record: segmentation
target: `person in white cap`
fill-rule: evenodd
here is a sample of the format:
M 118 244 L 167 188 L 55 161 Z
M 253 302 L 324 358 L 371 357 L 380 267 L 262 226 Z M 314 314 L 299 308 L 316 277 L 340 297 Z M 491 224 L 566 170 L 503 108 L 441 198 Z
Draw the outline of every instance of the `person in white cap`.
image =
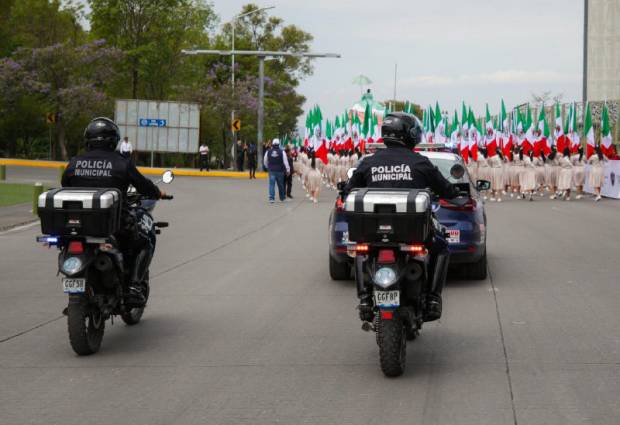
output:
M 275 203 L 275 186 L 277 182 L 279 197 L 280 201 L 284 202 L 286 199 L 286 195 L 284 181 L 285 174 L 290 174 L 290 169 L 288 161 L 286 160 L 284 151 L 280 147 L 280 141 L 276 137 L 272 142 L 272 147 L 264 154 L 264 165 L 269 174 L 269 203 Z

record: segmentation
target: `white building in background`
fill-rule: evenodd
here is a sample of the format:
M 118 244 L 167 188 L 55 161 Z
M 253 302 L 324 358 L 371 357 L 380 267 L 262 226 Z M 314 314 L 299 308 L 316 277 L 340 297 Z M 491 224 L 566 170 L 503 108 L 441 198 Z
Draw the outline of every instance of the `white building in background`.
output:
M 585 26 L 584 35 L 584 81 L 583 94 L 584 100 L 596 101 L 620 99 L 620 0 L 584 0 L 585 16 L 584 22 Z

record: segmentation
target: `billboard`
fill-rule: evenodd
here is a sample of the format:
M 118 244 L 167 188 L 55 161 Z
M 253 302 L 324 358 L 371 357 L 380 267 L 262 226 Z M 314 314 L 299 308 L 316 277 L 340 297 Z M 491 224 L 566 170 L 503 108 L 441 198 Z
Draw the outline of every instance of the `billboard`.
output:
M 198 104 L 163 101 L 133 100 L 117 100 L 115 108 L 115 121 L 119 127 L 122 137 L 128 137 L 135 150 L 145 152 L 166 152 L 197 153 L 199 145 L 200 109 Z

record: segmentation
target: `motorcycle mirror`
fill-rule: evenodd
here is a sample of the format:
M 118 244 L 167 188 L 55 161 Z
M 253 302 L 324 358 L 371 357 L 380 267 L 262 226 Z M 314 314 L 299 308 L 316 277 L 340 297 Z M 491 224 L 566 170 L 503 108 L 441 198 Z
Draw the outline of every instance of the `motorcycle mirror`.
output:
M 465 173 L 465 169 L 462 165 L 457 163 L 452 166 L 450 170 L 450 174 L 453 178 L 457 179 L 461 179 L 464 175 Z
M 357 168 L 349 168 L 347 172 L 347 176 L 349 180 L 353 175 L 356 169 Z
M 170 170 L 168 170 L 164 172 L 162 176 L 162 182 L 165 184 L 170 184 L 174 179 L 174 173 Z

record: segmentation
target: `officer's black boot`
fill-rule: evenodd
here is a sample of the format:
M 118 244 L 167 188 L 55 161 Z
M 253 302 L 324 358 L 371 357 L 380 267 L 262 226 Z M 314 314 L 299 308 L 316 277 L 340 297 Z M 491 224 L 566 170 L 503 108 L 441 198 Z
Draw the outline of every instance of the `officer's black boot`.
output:
M 437 320 L 441 317 L 442 311 L 442 299 L 441 295 L 445 282 L 447 273 L 449 258 L 449 253 L 442 253 L 437 256 L 430 289 L 430 293 L 427 297 L 427 308 L 425 321 L 432 321 Z
M 355 267 L 355 277 L 358 297 L 360 301 L 358 306 L 360 319 L 364 321 L 372 322 L 373 318 L 373 304 L 371 295 L 370 295 L 365 287 L 363 265 L 363 257 L 356 257 L 354 265 Z

